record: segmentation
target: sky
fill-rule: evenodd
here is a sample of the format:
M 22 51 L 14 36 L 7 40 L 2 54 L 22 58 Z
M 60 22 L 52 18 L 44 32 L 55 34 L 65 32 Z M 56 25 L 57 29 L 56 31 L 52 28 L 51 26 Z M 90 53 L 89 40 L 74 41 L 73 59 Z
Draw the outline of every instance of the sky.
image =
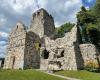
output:
M 76 23 L 77 20 L 76 17 L 77 12 L 79 12 L 81 6 L 84 5 L 86 7 L 91 7 L 94 3 L 95 0 L 0 0 L 0 57 L 4 57 L 6 53 L 6 49 L 7 45 L 8 35 L 11 30 L 18 21 L 22 21 L 26 26 L 29 26 L 30 25 L 32 13 L 33 13 L 40 8 L 44 8 L 45 9 L 54 17 L 55 25 L 57 27 L 65 23 L 65 22 L 69 22 Z
M 97 0 L 82 0 L 82 4 L 86 7 L 91 8 L 94 4 L 96 1 Z

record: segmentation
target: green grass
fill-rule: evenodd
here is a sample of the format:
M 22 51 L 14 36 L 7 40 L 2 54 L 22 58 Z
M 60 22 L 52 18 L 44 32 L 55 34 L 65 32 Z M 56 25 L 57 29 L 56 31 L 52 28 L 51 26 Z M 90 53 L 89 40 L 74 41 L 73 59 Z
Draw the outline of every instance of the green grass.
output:
M 48 74 L 38 71 L 34 70 L 1 70 L 0 73 L 0 80 L 65 80 L 63 79 L 58 77 L 52 76 Z
M 59 71 L 54 73 L 57 74 L 65 76 L 79 79 L 86 80 L 100 80 L 100 73 L 96 73 L 90 72 L 83 70 L 81 71 Z

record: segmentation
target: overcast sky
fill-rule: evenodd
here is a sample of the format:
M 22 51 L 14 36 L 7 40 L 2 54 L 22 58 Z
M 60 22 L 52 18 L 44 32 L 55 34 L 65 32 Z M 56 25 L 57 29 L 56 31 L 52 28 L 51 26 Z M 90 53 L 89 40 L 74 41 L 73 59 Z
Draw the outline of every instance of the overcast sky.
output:
M 6 49 L 7 43 L 8 34 L 14 26 L 17 23 L 15 22 L 21 21 L 27 26 L 31 25 L 30 24 L 31 17 L 32 13 L 39 9 L 39 8 L 43 8 L 47 10 L 54 18 L 55 24 L 57 28 L 60 25 L 65 23 L 66 22 L 70 22 L 75 23 L 76 21 L 76 14 L 80 9 L 83 3 L 86 7 L 88 7 L 88 3 L 92 2 L 92 4 L 94 0 L 82 0 L 84 1 L 78 0 L 0 0 L 0 57 L 4 57 L 5 53 L 6 53 Z

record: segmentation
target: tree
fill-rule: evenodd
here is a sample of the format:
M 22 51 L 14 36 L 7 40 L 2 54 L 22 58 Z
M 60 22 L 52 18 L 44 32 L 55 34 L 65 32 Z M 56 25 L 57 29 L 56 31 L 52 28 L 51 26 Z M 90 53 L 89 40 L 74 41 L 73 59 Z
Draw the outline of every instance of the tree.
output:
M 97 29 L 97 25 L 95 24 L 88 24 L 87 31 L 86 29 L 88 36 L 89 34 L 89 40 L 92 44 L 99 45 L 98 42 L 99 44 L 99 30 Z
M 86 10 L 85 7 L 84 8 L 82 5 L 81 10 L 82 11 L 78 12 L 77 17 L 78 24 L 85 27 L 86 24 L 91 23 L 95 23 L 96 21 L 96 19 L 94 15 L 92 15 L 90 10 Z
M 92 9 L 91 8 L 92 14 L 94 14 L 96 16 L 98 29 L 100 30 L 100 0 L 96 0 L 96 3 Z
M 60 26 L 61 27 L 56 28 L 56 37 L 59 38 L 66 36 L 65 35 L 65 33 L 69 32 L 72 28 L 74 25 L 75 24 L 70 23 L 66 23 Z
M 92 10 L 92 13 L 96 14 L 94 15 L 100 18 L 100 14 L 99 16 L 100 12 L 100 0 L 96 0 L 96 4 L 94 6 L 91 10 Z
M 89 34 L 87 34 L 87 30 L 86 32 L 88 25 L 88 24 L 93 23 L 91 24 L 95 24 L 97 20 L 96 21 L 96 17 L 92 14 L 91 15 L 91 10 L 86 10 L 85 7 L 84 8 L 82 5 L 81 10 L 82 11 L 78 12 L 77 17 L 78 25 L 81 27 L 82 31 L 81 31 L 83 42 L 90 42 L 89 38 Z

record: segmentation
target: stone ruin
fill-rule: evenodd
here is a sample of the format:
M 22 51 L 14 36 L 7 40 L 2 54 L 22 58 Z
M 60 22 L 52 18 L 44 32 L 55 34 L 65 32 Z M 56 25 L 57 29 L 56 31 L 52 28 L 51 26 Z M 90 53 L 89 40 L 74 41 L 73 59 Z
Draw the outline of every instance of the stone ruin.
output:
M 96 58 L 96 54 L 100 54 L 99 53 L 96 48 L 93 44 L 82 44 L 81 41 L 80 29 L 79 28 L 77 25 L 74 26 L 70 32 L 66 33 L 64 37 L 55 39 L 55 29 L 53 17 L 45 10 L 43 9 L 39 9 L 41 10 L 36 11 L 32 16 L 31 24 L 29 29 L 26 29 L 25 25 L 21 22 L 18 22 L 15 26 L 15 28 L 13 29 L 9 35 L 8 45 L 7 50 L 7 54 L 5 59 L 4 68 L 7 69 L 33 69 L 50 70 L 74 70 L 83 69 L 87 60 L 93 60 L 97 62 Z
M 70 70 L 75 70 L 79 69 L 83 67 L 83 62 L 82 55 L 80 53 L 79 45 L 80 43 L 79 38 L 77 34 L 78 34 L 78 29 L 76 25 L 71 31 L 72 32 L 68 32 L 65 36 L 66 37 L 55 39 L 57 40 L 52 40 L 48 37 L 43 38 L 45 39 L 45 47 L 41 47 L 41 51 L 39 51 L 43 53 L 40 53 L 41 57 L 40 56 L 41 60 L 41 64 L 40 68 L 44 70 L 45 69 L 52 69 L 56 70 L 54 69 L 61 70 L 67 70 L 65 69 Z M 47 57 L 49 58 L 45 58 L 46 52 L 47 52 L 49 56 Z

